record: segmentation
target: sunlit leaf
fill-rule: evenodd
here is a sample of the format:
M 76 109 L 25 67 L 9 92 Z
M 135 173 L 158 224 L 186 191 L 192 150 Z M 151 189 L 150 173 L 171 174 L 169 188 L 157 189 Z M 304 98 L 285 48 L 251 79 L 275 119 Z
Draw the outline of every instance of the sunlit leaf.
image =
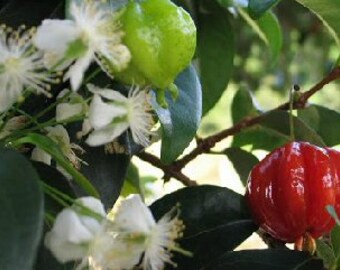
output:
M 158 116 L 162 126 L 162 137 L 161 158 L 164 163 L 170 163 L 178 157 L 190 143 L 196 134 L 201 120 L 202 112 L 202 92 L 200 83 L 197 75 L 195 69 L 191 66 L 184 71 L 176 78 L 175 83 L 179 89 L 179 97 L 174 101 L 168 94 L 167 99 L 169 107 L 165 109 L 154 103 L 154 108 Z

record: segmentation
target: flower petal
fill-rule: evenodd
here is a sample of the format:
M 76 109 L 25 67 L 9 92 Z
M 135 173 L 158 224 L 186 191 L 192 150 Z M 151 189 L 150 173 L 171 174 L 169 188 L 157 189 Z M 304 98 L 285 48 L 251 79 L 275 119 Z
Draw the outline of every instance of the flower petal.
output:
M 68 208 L 60 212 L 55 221 L 52 231 L 55 235 L 59 237 L 65 241 L 74 243 L 76 244 L 85 243 L 92 240 L 94 234 L 84 226 L 81 221 L 78 214 L 74 211 Z
M 120 122 L 122 123 L 113 124 L 104 128 L 96 130 L 93 131 L 88 137 L 86 141 L 87 144 L 91 146 L 98 146 L 106 144 L 111 142 L 125 131 L 128 127 L 128 123 L 124 122 Z
M 114 118 L 122 116 L 127 113 L 125 108 L 120 106 L 113 106 L 115 105 L 105 103 L 100 97 L 99 95 L 94 95 L 93 99 L 90 106 L 89 114 L 89 118 L 91 125 L 94 129 L 99 129 L 104 127 L 108 125 L 112 122 Z
M 105 218 L 106 214 L 104 207 L 100 200 L 97 199 L 93 197 L 83 197 L 81 198 L 76 200 L 77 203 L 79 203 L 85 207 L 98 214 Z M 102 225 L 101 224 L 98 220 L 91 217 L 92 216 L 81 215 L 79 217 L 82 223 L 89 230 L 94 234 L 95 234 L 100 230 Z
M 59 122 L 63 121 L 68 119 L 82 114 L 83 110 L 83 105 L 80 103 L 75 104 L 65 103 L 61 103 L 57 105 L 56 110 L 56 121 Z
M 115 235 L 119 238 L 116 238 L 106 232 L 101 233 L 95 238 L 90 247 L 90 265 L 93 266 L 93 269 L 108 269 L 112 270 L 131 269 L 138 264 L 142 255 L 144 251 L 144 247 L 143 243 L 138 242 L 134 243 L 133 242 L 125 241 L 117 235 Z
M 94 55 L 93 51 L 89 50 L 88 50 L 86 54 L 82 57 L 77 60 L 69 69 L 65 75 L 64 78 L 64 82 L 68 79 L 70 79 L 71 86 L 73 91 L 77 91 L 81 85 L 84 75 L 85 71 L 87 70 L 93 59 Z
M 125 199 L 119 202 L 116 211 L 114 218 L 114 222 L 116 226 L 122 230 L 126 231 L 135 232 L 141 232 L 147 234 L 151 231 L 152 227 L 156 224 L 152 214 L 148 207 L 142 202 L 140 195 L 134 194 L 129 196 Z
M 32 152 L 31 155 L 31 159 L 35 161 L 38 161 L 44 163 L 48 165 L 51 165 L 51 161 L 52 159 L 51 155 L 50 155 L 41 149 L 37 147 L 35 147 Z
M 63 57 L 68 47 L 69 43 L 77 39 L 80 35 L 81 31 L 73 21 L 69 20 L 47 19 L 42 22 L 42 25 L 37 28 L 36 34 L 33 40 L 34 45 L 41 50 L 46 52 L 50 52 L 54 54 L 59 55 Z
M 114 90 L 108 89 L 104 89 L 94 86 L 96 85 L 91 84 L 87 84 L 87 86 L 90 92 L 94 93 L 92 94 L 97 94 L 109 100 L 121 102 L 123 103 L 127 101 L 127 98 L 119 92 Z
M 52 232 L 48 232 L 45 236 L 45 246 L 49 249 L 50 249 L 53 254 L 57 259 L 60 263 L 65 263 L 69 261 L 80 259 L 86 256 L 87 252 L 87 247 L 82 245 L 75 244 L 68 242 L 64 242 L 61 238 L 57 236 Z

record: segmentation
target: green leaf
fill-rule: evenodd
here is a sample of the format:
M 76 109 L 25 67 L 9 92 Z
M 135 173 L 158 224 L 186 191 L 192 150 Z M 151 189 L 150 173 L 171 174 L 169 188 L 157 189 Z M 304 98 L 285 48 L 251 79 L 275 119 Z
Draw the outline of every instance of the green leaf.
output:
M 258 149 L 262 149 L 268 151 L 272 151 L 272 150 L 285 144 L 289 139 L 287 136 L 282 137 L 277 133 L 273 130 L 265 128 L 259 125 L 255 125 L 255 126 L 245 129 L 241 132 L 234 136 L 232 144 L 232 147 L 236 147 L 251 146 L 251 150 Z
M 71 182 L 62 174 L 56 169 L 43 163 L 39 162 L 32 162 L 33 165 L 37 172 L 40 177 L 40 179 L 50 186 L 57 189 L 70 197 L 75 198 L 74 191 L 71 186 Z M 60 264 L 51 253 L 44 245 L 44 239 L 41 239 L 36 261 L 33 270 L 45 270 L 49 269 L 58 270 L 74 270 L 74 264 L 73 262 L 66 264 Z M 45 194 L 45 212 L 55 217 L 64 207 L 57 202 L 49 196 Z M 44 234 L 51 229 L 51 224 L 45 220 Z
M 247 145 L 252 145 L 253 149 L 263 149 L 269 151 L 281 145 L 285 142 L 285 139 L 280 138 L 274 133 L 267 129 L 260 126 L 261 125 L 258 125 L 242 130 L 242 132 L 233 137 L 232 147 L 241 147 Z M 233 99 L 231 108 L 232 114 L 232 119 L 234 124 L 235 124 L 247 117 L 254 117 L 260 115 L 260 109 L 256 108 L 254 99 L 251 93 L 248 88 L 243 84 L 236 93 Z
M 232 163 L 236 171 L 239 175 L 240 179 L 244 186 L 246 186 L 248 177 L 251 170 L 259 161 L 257 157 L 256 157 L 252 154 L 246 151 L 239 148 L 228 148 L 224 152 Z
M 137 193 L 142 195 L 143 198 L 144 194 L 141 184 L 140 186 L 140 178 L 138 168 L 132 163 L 130 163 L 128 168 L 123 187 L 120 195 L 125 197 L 131 194 L 137 194 Z
M 244 197 L 228 189 L 215 186 L 200 186 L 185 188 L 165 196 L 151 205 L 151 210 L 157 220 L 179 203 L 180 219 L 182 219 L 185 225 L 184 237 L 180 241 L 180 246 L 186 250 L 193 252 L 194 256 L 191 258 L 179 255 L 175 257 L 174 261 L 178 264 L 178 269 L 195 270 L 199 269 L 204 265 L 216 259 L 224 253 L 228 251 L 232 250 L 246 239 L 258 228 L 252 221 L 245 202 Z
M 21 138 L 13 143 L 16 147 L 26 143 L 33 144 L 52 156 L 57 163 L 64 168 L 83 189 L 91 196 L 98 197 L 98 193 L 91 183 L 90 183 L 88 179 L 72 166 L 70 162 L 65 158 L 58 145 L 53 140 L 46 136 L 32 133 L 25 136 L 25 137 Z M 93 164 L 89 163 L 90 164 L 93 166 Z
M 316 131 L 324 141 L 326 145 L 331 146 L 336 145 L 340 143 L 340 113 L 330 109 L 317 105 L 311 105 L 307 107 L 298 111 L 298 116 Z
M 319 17 L 319 18 L 324 24 L 338 44 L 340 47 L 340 41 L 339 37 L 340 33 L 340 22 L 339 18 L 340 6 L 340 0 L 295 0 L 298 2 L 309 9 Z
M 222 7 L 226 7 L 226 8 L 234 6 L 234 4 L 233 0 L 216 0 Z
M 176 78 L 175 83 L 179 89 L 179 96 L 175 101 L 167 94 L 168 109 L 162 109 L 155 101 L 153 105 L 162 125 L 162 137 L 161 160 L 165 163 L 171 163 L 179 156 L 190 143 L 195 136 L 200 123 L 202 114 L 202 99 L 201 86 L 195 70 L 191 65 Z
M 323 259 L 323 260 L 329 269 L 335 262 L 335 258 L 334 253 L 331 247 L 324 241 L 320 239 L 317 239 L 316 242 L 317 249 L 317 253 L 318 257 Z
M 332 247 L 336 262 L 334 263 L 338 266 L 340 266 L 340 226 L 338 225 L 336 225 L 331 232 L 331 239 Z
M 226 89 L 233 70 L 233 63 L 235 47 L 233 30 L 229 20 L 229 15 L 224 9 L 220 8 L 211 13 L 207 12 L 198 13 L 198 46 L 197 50 L 198 56 L 198 61 L 203 93 L 203 115 L 205 115 L 218 101 Z
M 262 16 L 271 8 L 279 2 L 281 0 L 249 0 L 248 9 L 248 11 L 250 15 L 253 19 L 258 19 Z
M 81 172 L 90 180 L 92 184 L 100 194 L 100 198 L 106 209 L 111 209 L 114 203 L 120 195 L 121 189 L 123 185 L 127 170 L 130 160 L 130 156 L 125 154 L 110 154 L 105 151 L 104 147 L 90 147 L 84 144 L 80 146 L 87 152 L 81 157 L 89 166 L 83 165 L 81 168 Z
M 262 149 L 270 151 L 290 141 L 289 113 L 284 111 L 273 111 L 266 114 L 260 123 L 248 129 L 245 129 L 240 133 L 235 136 L 233 141 L 232 146 L 239 147 L 246 145 L 252 145 L 252 149 Z M 294 123 L 295 137 L 296 141 L 306 141 L 316 145 L 324 147 L 325 144 L 320 136 L 309 126 L 302 120 L 296 117 L 293 118 Z
M 259 20 L 253 20 L 243 9 L 239 9 L 239 13 L 258 35 L 268 47 L 270 50 L 272 59 L 272 63 L 275 64 L 277 61 L 281 51 L 283 39 L 281 27 L 277 18 L 274 13 L 270 12 L 266 12 Z
M 48 185 L 66 194 L 70 197 L 75 198 L 75 193 L 71 185 L 71 182 L 60 172 L 56 169 L 41 162 L 32 161 L 32 164 L 37 172 L 41 180 Z M 57 215 L 64 207 L 47 195 L 44 200 L 45 204 L 45 211 L 53 215 Z
M 3 148 L 0 152 L 0 203 L 1 207 L 0 216 L 0 269 L 17 270 L 32 269 L 43 227 L 43 193 L 39 182 L 39 178 L 32 166 L 24 157 L 15 151 Z
M 289 140 L 290 133 L 289 118 L 289 112 L 283 111 L 273 111 L 265 116 L 261 124 L 263 126 L 272 130 L 273 130 L 283 137 L 286 136 L 287 140 Z M 325 144 L 320 136 L 313 129 L 300 119 L 296 117 L 293 118 L 294 123 L 295 139 L 299 141 L 306 141 L 319 146 L 325 146 Z
M 247 87 L 243 85 L 242 85 L 236 93 L 233 99 L 231 108 L 232 116 L 233 123 L 235 124 L 242 120 L 246 117 L 253 117 L 259 115 L 259 111 L 254 104 L 253 97 L 251 93 Z
M 63 9 L 63 1 L 57 0 L 51 0 L 47 1 L 43 0 L 24 0 L 26 1 L 18 0 L 7 1 L 6 5 L 0 10 L 0 24 L 4 23 L 5 24 L 12 27 L 17 27 L 24 24 L 27 26 L 36 26 L 40 24 L 42 20 L 51 17 L 51 15 L 54 17 L 60 13 Z
M 306 253 L 298 251 L 286 250 L 277 250 L 269 249 L 267 250 L 249 250 L 227 253 L 217 261 L 208 266 L 203 268 L 202 270 L 224 270 L 228 269 L 239 270 L 254 270 L 252 269 L 261 270 L 324 270 L 322 260 L 313 257 Z
M 273 111 L 264 114 L 262 121 L 258 124 L 248 128 L 244 128 L 241 132 L 234 136 L 232 144 L 233 147 L 241 147 L 247 145 L 252 145 L 252 149 L 262 149 L 270 151 L 286 143 L 290 140 L 290 136 L 289 113 L 284 111 Z M 232 104 L 232 115 L 233 123 L 235 124 L 247 117 L 257 117 L 261 112 L 254 104 L 253 97 L 247 88 L 243 86 L 239 90 L 234 96 Z M 325 144 L 321 137 L 317 133 L 312 127 L 307 124 L 314 122 L 315 118 L 309 121 L 295 117 L 294 118 L 294 127 L 296 140 L 307 141 L 320 146 L 324 146 Z M 310 115 L 307 112 L 306 115 Z

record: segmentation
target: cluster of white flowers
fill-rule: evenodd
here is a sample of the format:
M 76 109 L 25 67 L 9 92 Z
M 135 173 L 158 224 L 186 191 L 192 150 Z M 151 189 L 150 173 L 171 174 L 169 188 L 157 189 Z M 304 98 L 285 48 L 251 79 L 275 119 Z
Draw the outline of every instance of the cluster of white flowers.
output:
M 172 211 L 163 216 L 158 222 L 156 222 L 149 208 L 143 203 L 139 195 L 132 195 L 120 201 L 109 215 L 105 219 L 105 211 L 100 201 L 91 197 L 79 198 L 72 207 L 65 209 L 58 215 L 51 231 L 47 233 L 45 240 L 45 244 L 59 261 L 63 263 L 74 260 L 82 260 L 77 269 L 81 269 L 86 266 L 94 270 L 126 270 L 133 269 L 138 265 L 141 269 L 150 270 L 159 270 L 164 268 L 165 263 L 169 263 L 174 264 L 171 259 L 171 251 L 180 249 L 175 241 L 182 236 L 182 232 L 184 228 L 183 224 L 176 214 Z M 92 214 L 84 210 L 82 206 L 87 208 L 85 210 L 91 210 Z
M 70 79 L 71 85 L 73 90 L 78 90 L 83 80 L 83 75 L 93 60 L 94 60 L 101 66 L 103 70 L 110 74 L 110 70 L 106 68 L 105 61 L 109 61 L 113 65 L 120 70 L 124 69 L 128 64 L 131 58 L 129 49 L 121 43 L 123 33 L 119 30 L 118 23 L 114 20 L 116 15 L 110 9 L 102 8 L 100 1 L 82 1 L 82 4 L 75 4 L 73 1 L 70 10 L 71 20 L 44 20 L 42 24 L 38 29 L 34 39 L 34 43 L 36 47 L 43 51 L 46 62 L 50 67 L 62 62 L 61 66 L 69 66 L 68 70 L 65 75 L 64 79 Z M 74 55 L 70 50 L 75 46 L 77 51 Z
M 103 1 L 86 0 L 82 1 L 71 1 L 69 9 L 69 19 L 45 19 L 37 29 L 26 30 L 23 26 L 15 31 L 7 27 L 0 27 L 0 113 L 4 113 L 11 108 L 14 103 L 24 100 L 26 93 L 42 93 L 51 97 L 50 84 L 57 83 L 64 72 L 63 81 L 69 80 L 73 92 L 67 100 L 57 106 L 56 120 L 62 122 L 78 115 L 83 116 L 84 121 L 82 135 L 89 135 L 86 141 L 90 146 L 97 146 L 106 144 L 111 142 L 125 131 L 130 128 L 134 142 L 146 147 L 149 143 L 150 131 L 153 125 L 153 119 L 150 109 L 148 94 L 147 90 L 133 86 L 127 98 L 117 91 L 109 89 L 100 89 L 92 85 L 87 85 L 93 98 L 90 107 L 76 92 L 84 82 L 84 74 L 92 62 L 96 62 L 106 74 L 113 78 L 112 70 L 120 71 L 127 67 L 131 59 L 130 50 L 121 42 L 124 34 L 120 27 L 119 21 L 120 11 L 110 9 Z
M 43 93 L 47 94 L 47 90 L 49 90 L 49 83 L 55 82 L 54 75 L 50 73 L 45 69 L 42 52 L 34 48 L 32 41 L 33 30 L 25 30 L 25 27 L 20 27 L 16 32 L 3 26 L 0 29 L 0 108 L 0 112 L 3 112 L 7 110 L 16 102 L 20 100 L 25 89 L 39 93 Z

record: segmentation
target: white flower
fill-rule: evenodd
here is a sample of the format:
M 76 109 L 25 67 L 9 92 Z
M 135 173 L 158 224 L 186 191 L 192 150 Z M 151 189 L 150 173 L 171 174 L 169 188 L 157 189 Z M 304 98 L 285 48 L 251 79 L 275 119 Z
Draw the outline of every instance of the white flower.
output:
M 59 94 L 57 98 L 59 99 L 63 99 L 56 107 L 56 120 L 57 122 L 61 122 L 69 119 L 73 117 L 80 116 L 87 113 L 87 109 L 88 109 L 87 105 L 82 96 L 74 92 L 70 92 L 70 90 L 66 89 Z M 66 94 L 68 96 L 65 98 Z
M 3 112 L 9 109 L 13 104 L 19 100 L 24 90 L 28 90 L 49 95 L 47 91 L 50 87 L 50 84 L 56 82 L 56 81 L 52 74 L 48 73 L 44 68 L 43 56 L 42 53 L 33 48 L 31 37 L 33 33 L 33 30 L 24 31 L 22 27 L 15 31 L 11 31 L 3 27 L 0 27 L 0 112 Z
M 142 201 L 139 195 L 132 195 L 119 203 L 114 210 L 112 223 L 109 223 L 105 230 L 106 234 L 110 234 L 111 238 L 99 234 L 94 241 L 90 249 L 90 263 L 95 269 L 126 270 L 132 269 L 141 261 L 142 270 L 160 270 L 164 268 L 165 263 L 173 263 L 171 260 L 171 250 L 177 249 L 176 239 L 181 236 L 183 228 L 183 224 L 176 216 L 172 218 L 172 212 L 168 213 L 156 223 L 150 210 Z
M 68 160 L 72 163 L 75 168 L 79 169 L 82 161 L 81 159 L 77 157 L 77 156 L 73 150 L 77 150 L 80 152 L 84 151 L 81 147 L 75 144 L 70 142 L 70 138 L 66 129 L 62 125 L 58 125 L 54 127 L 47 127 L 46 129 L 48 138 L 49 137 L 57 143 L 61 151 Z M 31 159 L 33 160 L 42 162 L 48 165 L 51 165 L 52 157 L 48 153 L 37 147 L 32 150 Z M 57 169 L 62 173 L 68 178 L 70 178 L 70 176 L 62 167 L 57 164 Z
M 118 14 L 112 11 L 110 8 L 104 7 L 100 1 L 82 1 L 72 1 L 70 9 L 71 20 L 44 20 L 41 26 L 38 27 L 36 36 L 34 42 L 37 47 L 45 52 L 46 60 L 50 62 L 50 67 L 64 59 L 69 61 L 67 53 L 71 45 L 80 44 L 80 54 L 75 56 L 76 60 L 69 69 L 65 75 L 64 80 L 70 79 L 71 85 L 73 90 L 77 90 L 80 86 L 83 79 L 84 72 L 86 71 L 93 60 L 94 60 L 100 65 L 102 69 L 110 75 L 105 63 L 107 61 L 118 70 L 126 68 L 131 58 L 130 52 L 126 46 L 121 43 L 122 39 L 123 33 L 119 28 L 118 20 Z
M 86 141 L 90 146 L 96 146 L 105 144 L 111 142 L 129 128 L 130 128 L 134 142 L 146 147 L 149 143 L 149 136 L 152 134 L 151 129 L 154 123 L 151 112 L 150 113 L 151 107 L 149 103 L 149 97 L 147 92 L 136 87 L 131 88 L 127 97 L 116 91 L 109 89 L 101 89 L 92 85 L 88 85 L 89 90 L 95 94 L 90 105 L 89 117 L 90 123 L 94 130 L 89 136 Z
M 102 229 L 102 221 L 98 219 L 101 217 L 105 220 L 105 211 L 103 206 L 100 201 L 92 197 L 85 197 L 76 200 L 76 204 L 72 207 L 64 209 L 57 217 L 51 231 L 46 234 L 45 239 L 45 245 L 60 262 L 64 263 L 73 260 L 82 259 L 87 256 L 89 244 Z M 82 210 L 79 206 L 79 204 L 97 214 L 96 217 L 90 215 L 82 214 Z

